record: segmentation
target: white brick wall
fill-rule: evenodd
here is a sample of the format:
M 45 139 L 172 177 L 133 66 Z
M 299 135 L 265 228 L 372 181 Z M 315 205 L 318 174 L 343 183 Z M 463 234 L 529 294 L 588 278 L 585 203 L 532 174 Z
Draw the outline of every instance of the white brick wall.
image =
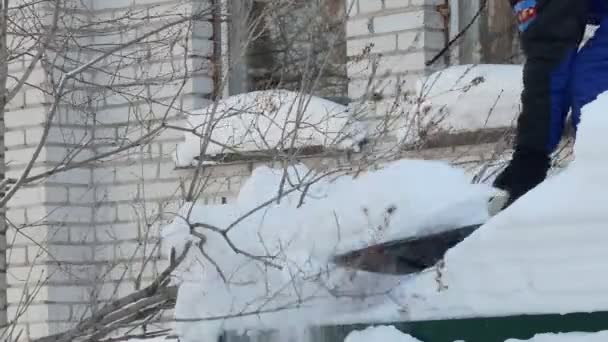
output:
M 357 11 L 351 13 L 347 23 L 347 47 L 349 58 L 356 60 L 349 65 L 349 78 L 354 79 L 367 79 L 370 75 L 369 61 L 377 61 L 379 66 L 378 74 L 384 76 L 410 74 L 414 72 L 426 73 L 425 62 L 445 44 L 443 33 L 444 27 L 441 17 L 434 7 L 439 1 L 393 1 L 357 0 Z M 348 94 L 352 97 L 359 97 L 358 93 Z M 405 86 L 411 88 L 413 84 Z
M 49 325 L 45 322 L 65 320 L 69 318 L 70 307 L 61 305 L 47 305 L 42 302 L 49 299 L 49 292 L 44 289 L 37 290 L 37 284 L 45 284 L 48 277 L 52 272 L 51 267 L 45 262 L 49 259 L 47 251 L 54 248 L 41 248 L 51 241 L 67 239 L 69 223 L 63 222 L 60 227 L 45 222 L 56 217 L 50 210 L 56 205 L 67 206 L 69 201 L 68 195 L 71 184 L 89 184 L 90 178 L 84 180 L 76 176 L 78 170 L 74 170 L 74 174 L 67 173 L 58 178 L 52 178 L 43 183 L 31 184 L 18 191 L 15 197 L 8 204 L 8 216 L 11 222 L 7 235 L 8 242 L 12 247 L 8 252 L 8 261 L 9 265 L 7 273 L 8 291 L 8 319 L 14 319 L 19 314 L 18 327 L 24 331 L 23 338 L 49 334 Z M 18 177 L 23 171 L 23 167 L 31 158 L 34 149 L 40 140 L 47 111 L 46 104 L 47 100 L 40 90 L 26 86 L 16 98 L 5 116 L 5 124 L 8 131 L 5 135 L 7 171 L 8 177 Z M 63 135 L 59 128 L 53 127 L 49 137 L 49 145 L 73 145 L 86 129 L 71 129 Z M 36 174 L 48 170 L 50 152 L 44 147 L 31 174 Z M 34 86 L 41 86 L 46 82 L 45 73 L 39 65 L 29 78 L 28 83 Z M 15 75 L 21 74 L 25 63 L 21 61 L 15 61 L 11 68 Z M 23 312 L 25 295 L 37 293 L 31 305 Z M 73 260 L 78 258 L 74 255 L 55 253 L 60 257 Z M 79 213 L 81 206 L 80 202 L 77 208 L 70 209 Z M 70 180 L 69 184 L 64 182 L 67 176 Z M 65 248 L 60 251 L 68 252 Z
M 355 100 L 374 95 L 368 106 L 368 120 L 371 127 L 378 126 L 377 130 L 385 132 L 384 124 L 390 121 L 389 132 L 403 130 L 407 124 L 399 117 L 400 113 L 407 113 L 412 106 L 406 102 L 406 96 L 415 90 L 416 83 L 432 70 L 424 64 L 445 45 L 443 21 L 435 6 L 442 2 L 434 0 L 418 1 L 386 0 L 381 1 L 371 0 L 356 0 L 347 22 L 347 50 L 350 61 L 348 65 L 348 74 L 350 81 L 348 95 Z M 368 94 L 366 92 L 370 77 L 374 77 Z M 395 119 L 386 120 L 387 116 Z
M 130 150 L 105 161 L 91 170 L 91 187 L 80 187 L 76 190 L 68 191 L 68 195 L 81 194 L 87 199 L 81 203 L 93 201 L 91 229 L 78 224 L 69 228 L 70 247 L 76 247 L 82 261 L 90 257 L 92 276 L 96 283 L 84 286 L 87 290 L 80 299 L 71 299 L 66 295 L 65 300 L 85 307 L 89 301 L 108 300 L 126 295 L 135 289 L 138 276 L 147 260 L 140 286 L 144 286 L 166 266 L 166 261 L 161 259 L 157 246 L 160 226 L 168 216 L 162 209 L 170 202 L 172 210 L 176 207 L 175 203 L 183 197 L 180 188 L 180 179 L 189 176 L 189 172 L 181 172 L 174 170 L 171 152 L 183 138 L 183 134 L 168 130 L 148 145 Z M 139 121 L 162 117 L 181 84 L 179 79 L 173 80 L 167 79 L 156 84 L 129 87 L 127 95 L 110 91 L 93 106 L 96 116 L 93 132 L 97 141 L 91 153 L 101 153 L 116 148 L 115 143 L 132 141 L 147 133 Z M 183 58 L 177 45 L 172 59 L 168 57 L 160 44 L 161 51 L 155 51 L 149 60 L 129 66 L 108 65 L 106 73 L 100 72 L 95 75 L 94 82 L 102 84 L 108 81 L 110 75 L 120 66 L 120 78 L 126 79 L 133 78 L 140 81 L 178 75 L 184 72 Z M 200 75 L 193 81 L 188 81 L 181 93 L 195 96 L 185 95 L 177 99 L 175 106 L 190 111 L 195 105 L 195 97 L 206 96 L 212 89 L 210 77 Z M 193 7 L 189 1 L 164 1 L 161 6 L 150 7 L 151 12 L 165 14 L 179 9 L 183 12 Z M 106 42 L 125 41 L 134 37 L 136 31 L 126 31 L 116 35 L 104 37 Z M 133 2 L 114 1 L 111 5 L 117 15 Z M 136 95 L 142 93 L 151 95 L 157 103 L 141 102 Z M 199 25 L 201 29 L 197 34 L 198 39 L 208 38 L 210 34 L 207 26 Z M 97 8 L 106 16 L 108 7 L 106 1 L 96 1 Z M 197 62 L 193 60 L 187 60 L 189 71 L 195 70 Z M 153 5 L 159 1 L 138 1 L 141 6 Z M 199 44 L 196 53 L 204 56 L 203 45 Z M 169 117 L 174 118 L 177 112 L 172 110 Z M 68 255 L 60 254 L 66 258 L 74 258 L 74 254 Z M 57 296 L 65 296 L 64 292 L 57 292 Z M 169 49 L 170 39 L 164 49 Z M 172 124 L 180 124 L 174 119 Z M 57 291 L 62 291 L 58 285 Z

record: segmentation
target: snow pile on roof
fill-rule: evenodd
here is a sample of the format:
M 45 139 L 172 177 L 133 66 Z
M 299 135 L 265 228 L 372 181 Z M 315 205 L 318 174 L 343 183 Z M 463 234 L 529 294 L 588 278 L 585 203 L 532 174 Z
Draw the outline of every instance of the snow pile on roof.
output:
M 353 177 L 346 174 L 333 179 L 299 165 L 288 169 L 283 198 L 252 213 L 253 209 L 274 198 L 279 192 L 283 171 L 263 167 L 257 168 L 243 187 L 235 203 L 215 206 L 194 205 L 182 208 L 179 217 L 163 230 L 164 241 L 180 251 L 187 240 L 192 240 L 189 223 L 205 223 L 209 229 L 198 228 L 206 236 L 205 255 L 192 249 L 191 257 L 175 278 L 180 284 L 177 305 L 177 319 L 195 319 L 237 315 L 243 324 L 260 328 L 265 319 L 268 324 L 284 326 L 287 316 L 298 326 L 304 321 L 316 320 L 323 322 L 334 319 L 340 314 L 349 315 L 387 300 L 385 293 L 403 281 L 400 277 L 383 276 L 347 270 L 334 270 L 327 259 L 337 253 L 389 240 L 448 229 L 456 225 L 483 223 L 488 217 L 486 203 L 492 192 L 488 186 L 471 184 L 464 172 L 441 162 L 405 160 L 388 164 L 383 168 Z M 186 342 L 190 333 L 199 337 L 203 330 L 212 334 L 224 323 L 219 317 L 216 321 L 181 324 L 180 331 Z M 286 313 L 285 308 L 295 309 Z
M 354 331 L 350 333 L 344 341 L 345 342 L 422 342 L 414 338 L 401 332 L 393 326 L 378 326 L 376 327 L 370 327 L 360 331 Z
M 442 317 L 497 316 L 516 314 L 566 313 L 604 311 L 608 309 L 608 276 L 606 270 L 608 231 L 608 213 L 605 200 L 608 187 L 608 142 L 605 138 L 608 127 L 608 91 L 584 108 L 575 148 L 575 160 L 562 172 L 550 178 L 492 219 L 467 239 L 447 253 L 441 279 L 446 288 L 441 292 L 434 274 L 426 274 L 403 286 L 399 291 L 410 298 L 405 301 L 412 319 L 438 318 Z
M 449 67 L 432 74 L 422 82 L 417 83 L 417 96 L 421 102 L 419 110 L 425 114 L 425 120 L 431 120 L 443 129 L 456 132 L 461 131 L 469 131 L 484 128 L 491 128 L 510 127 L 519 114 L 520 108 L 520 98 L 523 85 L 522 65 L 485 65 L 462 65 Z
M 348 107 L 314 96 L 283 90 L 271 90 L 267 91 L 257 91 L 231 96 L 198 111 L 188 117 L 186 128 L 193 129 L 196 133 L 186 133 L 185 142 L 179 145 L 175 157 L 176 163 L 180 166 L 190 165 L 199 154 L 210 120 L 212 125 L 210 141 L 205 153 L 211 155 L 226 153 L 260 151 L 290 148 L 295 138 L 295 148 L 307 146 L 344 147 L 349 148 L 355 145 L 354 141 L 360 136 L 357 125 L 352 119 Z
M 573 333 L 547 334 L 542 334 L 538 335 L 531 339 L 526 341 L 525 342 L 603 342 L 608 341 L 608 331 L 602 331 L 604 332 L 590 333 L 577 332 Z M 505 342 L 524 342 L 521 340 L 511 339 Z
M 179 145 L 174 156 L 177 166 L 190 166 L 199 154 L 205 137 L 211 132 L 209 143 L 205 151 L 205 155 L 288 149 L 295 137 L 294 147 L 319 146 L 334 148 L 357 148 L 357 143 L 367 137 L 386 134 L 386 122 L 374 123 L 357 119 L 367 109 L 344 106 L 318 97 L 285 90 L 267 90 L 240 94 L 228 97 L 195 112 L 186 119 L 185 128 L 194 131 L 185 134 L 185 142 Z M 518 65 L 459 65 L 436 72 L 417 84 L 416 104 L 406 101 L 390 106 L 390 113 L 378 113 L 393 116 L 389 124 L 396 138 L 404 142 L 414 142 L 436 130 L 455 132 L 511 126 L 519 113 L 522 87 L 522 67 Z M 411 116 L 412 108 L 419 114 Z M 212 129 L 208 129 L 211 120 Z M 395 118 L 395 113 L 401 113 Z

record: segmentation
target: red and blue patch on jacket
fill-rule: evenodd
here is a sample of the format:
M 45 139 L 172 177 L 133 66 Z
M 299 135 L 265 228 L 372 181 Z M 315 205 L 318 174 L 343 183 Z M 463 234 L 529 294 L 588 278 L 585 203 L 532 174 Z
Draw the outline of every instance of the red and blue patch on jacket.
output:
M 536 19 L 537 15 L 537 0 L 519 0 L 521 1 L 516 1 L 513 7 L 518 22 L 519 30 L 522 32 L 526 30 L 532 22 Z M 579 1 L 581 0 L 574 0 Z

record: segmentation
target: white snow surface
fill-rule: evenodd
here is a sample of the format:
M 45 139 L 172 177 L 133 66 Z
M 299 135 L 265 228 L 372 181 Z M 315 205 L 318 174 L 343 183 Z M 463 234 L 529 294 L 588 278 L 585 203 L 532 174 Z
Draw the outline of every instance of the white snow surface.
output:
M 608 279 L 606 266 L 608 233 L 606 226 L 608 215 L 605 198 L 608 187 L 608 142 L 605 138 L 608 127 L 608 92 L 603 94 L 594 102 L 584 107 L 575 147 L 575 159 L 565 170 L 551 177 L 488 222 L 463 242 L 446 253 L 441 282 L 447 289 L 437 291 L 436 272 L 429 272 L 418 277 L 398 289 L 403 295 L 396 294 L 409 309 L 408 319 L 430 319 L 458 317 L 499 316 L 517 314 L 527 314 L 589 312 L 608 310 Z M 384 312 L 392 310 L 385 306 Z
M 376 327 L 370 327 L 360 331 L 354 331 L 350 333 L 344 341 L 345 342 L 421 342 L 421 341 L 401 332 L 393 326 L 378 326 Z
M 302 320 L 321 322 L 350 318 L 353 313 L 365 311 L 387 300 L 385 294 L 403 281 L 402 277 L 378 275 L 333 268 L 328 259 L 335 254 L 390 240 L 449 229 L 457 225 L 477 224 L 488 219 L 487 202 L 494 190 L 485 185 L 473 184 L 463 171 L 437 161 L 404 160 L 390 163 L 378 170 L 368 172 L 355 177 L 348 175 L 320 179 L 308 189 L 302 206 L 298 207 L 303 192 L 297 190 L 289 193 L 278 203 L 274 203 L 234 224 L 240 217 L 277 195 L 283 170 L 259 166 L 243 186 L 236 201 L 232 204 L 211 206 L 197 205 L 184 207 L 173 223 L 163 229 L 163 240 L 180 253 L 186 241 L 193 240 L 186 219 L 191 223 L 204 223 L 222 231 L 232 226 L 226 235 L 234 246 L 229 245 L 223 235 L 208 229 L 198 229 L 207 239 L 204 249 L 207 257 L 195 250 L 175 278 L 180 285 L 177 306 L 177 317 L 192 319 L 247 314 L 238 319 L 239 324 L 227 323 L 220 320 L 200 323 L 211 334 L 223 324 L 243 325 L 260 327 L 261 321 L 275 327 L 284 327 L 286 316 L 297 325 L 302 325 Z M 298 165 L 288 169 L 288 184 L 306 184 L 322 175 Z M 195 324 L 182 324 L 181 334 L 186 340 L 190 333 L 200 337 L 200 328 Z M 281 271 L 243 254 L 274 257 L 266 261 L 282 266 Z M 294 310 L 252 316 L 257 310 L 272 311 L 286 307 Z M 211 260 L 223 271 L 221 275 Z M 236 253 L 235 247 L 245 253 Z M 229 279 L 227 285 L 221 277 Z M 285 192 L 294 189 L 287 186 Z
M 443 129 L 454 132 L 467 131 L 484 128 L 511 127 L 520 112 L 520 99 L 523 86 L 522 65 L 509 65 L 477 64 L 452 66 L 436 72 L 417 84 L 417 96 L 421 102 L 421 112 L 427 112 L 427 120 L 433 120 Z
M 193 165 L 195 157 L 199 156 L 207 127 L 212 121 L 211 138 L 204 154 L 211 156 L 224 153 L 262 151 L 288 148 L 296 135 L 294 148 L 314 145 L 332 148 L 358 148 L 357 143 L 366 137 L 375 136 L 384 132 L 381 127 L 358 119 L 366 114 L 365 107 L 358 109 L 359 104 L 355 102 L 352 108 L 315 96 L 280 89 L 272 90 L 256 91 L 230 96 L 195 112 L 188 116 L 183 128 L 194 130 L 197 134 L 185 133 L 185 141 L 178 145 L 174 158 L 177 165 L 182 167 Z M 407 141 L 420 139 L 413 126 L 426 127 L 432 131 L 437 130 L 456 132 L 469 131 L 484 128 L 511 127 L 520 112 L 520 99 L 522 88 L 522 65 L 510 65 L 478 64 L 453 66 L 436 72 L 418 82 L 416 102 L 405 101 L 397 106 L 401 110 L 391 107 L 391 113 L 377 113 L 382 115 L 399 113 L 402 109 L 407 114 L 414 108 L 421 113 L 414 122 L 410 115 L 401 115 L 405 121 L 393 133 L 397 139 Z M 295 130 L 297 119 L 301 115 L 299 129 Z
M 283 266 L 282 270 L 264 266 L 228 247 L 222 235 L 207 230 L 206 252 L 224 272 L 229 281 L 226 285 L 208 260 L 195 250 L 175 279 L 180 285 L 176 311 L 178 319 L 216 317 L 214 321 L 178 324 L 178 332 L 188 341 L 200 340 L 202 332 L 214 337 L 222 328 L 283 328 L 321 323 L 330 324 L 357 322 L 386 323 L 395 321 L 553 313 L 608 311 L 608 280 L 605 261 L 608 257 L 605 194 L 608 187 L 608 139 L 608 92 L 584 108 L 575 148 L 575 160 L 563 171 L 551 177 L 487 223 L 463 242 L 448 252 L 442 265 L 412 277 L 387 276 L 329 268 L 326 259 L 331 254 L 376 242 L 447 228 L 449 224 L 467 224 L 486 219 L 485 202 L 491 191 L 483 186 L 471 186 L 464 174 L 440 162 L 400 161 L 354 179 L 347 176 L 313 185 L 302 207 L 296 208 L 300 194 L 294 192 L 286 199 L 244 219 L 227 234 L 235 245 L 252 254 L 276 255 L 272 261 Z M 244 213 L 277 193 L 278 172 L 260 167 L 244 187 L 235 204 L 222 206 L 194 206 L 190 221 L 207 223 L 225 229 Z M 191 236 L 183 220 L 177 219 L 164 230 L 165 241 L 179 249 Z M 307 179 L 308 170 L 300 167 L 289 170 L 290 177 Z M 606 335 L 570 335 L 573 341 L 594 341 Z M 543 335 L 532 341 L 565 341 L 566 335 Z M 221 316 L 246 313 L 238 319 L 226 320 Z M 387 216 L 387 208 L 393 207 L 392 214 Z
M 210 122 L 213 124 L 211 139 L 205 151 L 206 156 L 226 153 L 260 151 L 289 148 L 295 136 L 294 148 L 312 145 L 339 148 L 349 148 L 355 146 L 354 140 L 361 139 L 361 131 L 358 123 L 353 120 L 349 108 L 322 98 L 301 93 L 278 89 L 278 90 L 257 91 L 230 96 L 195 112 L 187 118 L 185 128 L 194 129 L 197 134 L 185 133 L 185 142 L 178 146 L 174 159 L 178 166 L 187 166 L 192 164 L 195 157 L 199 156 L 207 128 Z
M 522 340 L 510 339 L 505 342 L 603 342 L 608 341 L 608 331 L 602 331 L 604 332 L 590 333 L 575 332 L 571 333 L 549 334 L 540 334 L 529 340 L 524 341 Z

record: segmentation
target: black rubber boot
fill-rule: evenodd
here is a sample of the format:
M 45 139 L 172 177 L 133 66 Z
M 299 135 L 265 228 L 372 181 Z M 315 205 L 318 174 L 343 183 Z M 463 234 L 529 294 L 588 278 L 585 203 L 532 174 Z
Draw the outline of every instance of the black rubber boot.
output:
M 521 151 L 517 150 L 513 155 L 511 162 L 495 180 L 493 185 L 497 188 L 505 191 L 509 194 L 509 198 L 503 209 L 506 208 L 522 196 L 542 182 L 546 177 L 551 163 L 551 159 L 547 154 L 531 151 Z

